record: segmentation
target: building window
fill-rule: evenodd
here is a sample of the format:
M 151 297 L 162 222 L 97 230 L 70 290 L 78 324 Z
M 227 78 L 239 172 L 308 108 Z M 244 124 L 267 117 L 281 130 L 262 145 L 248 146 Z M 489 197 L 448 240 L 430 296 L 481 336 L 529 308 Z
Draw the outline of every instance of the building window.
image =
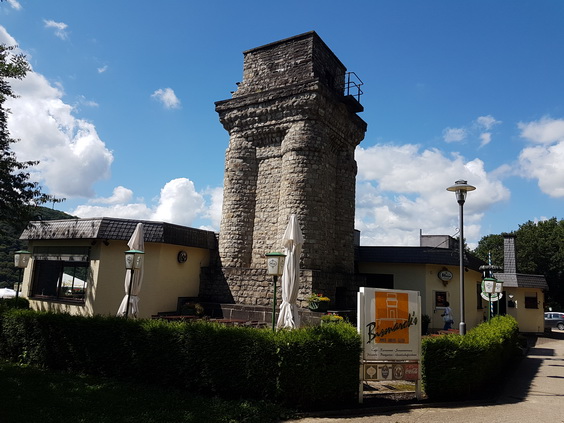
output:
M 30 297 L 37 299 L 41 299 L 76 302 L 83 303 L 88 286 L 89 276 L 89 257 L 88 250 L 80 247 L 68 249 L 65 252 L 55 247 L 42 247 L 34 251 L 34 265 Z
M 537 294 L 534 292 L 526 292 L 525 295 L 525 308 L 534 309 L 538 309 L 538 305 Z

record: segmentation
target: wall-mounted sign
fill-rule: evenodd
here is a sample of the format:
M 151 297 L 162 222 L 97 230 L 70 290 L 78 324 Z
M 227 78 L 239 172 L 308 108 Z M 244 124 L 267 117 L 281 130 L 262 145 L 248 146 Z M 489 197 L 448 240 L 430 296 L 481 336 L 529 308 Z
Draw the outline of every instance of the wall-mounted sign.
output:
M 183 250 L 182 250 L 178 252 L 177 256 L 177 260 L 179 263 L 183 263 L 187 261 L 187 252 Z
M 447 268 L 443 269 L 438 273 L 438 277 L 441 281 L 445 282 L 449 282 L 453 277 L 453 275 Z

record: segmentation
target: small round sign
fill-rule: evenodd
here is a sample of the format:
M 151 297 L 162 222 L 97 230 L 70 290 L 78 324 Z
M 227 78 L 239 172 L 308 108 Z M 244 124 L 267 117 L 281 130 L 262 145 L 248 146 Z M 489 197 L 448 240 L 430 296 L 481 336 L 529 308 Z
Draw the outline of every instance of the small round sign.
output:
M 438 274 L 439 279 L 444 282 L 448 282 L 452 279 L 453 275 L 449 270 L 445 269 L 442 269 Z

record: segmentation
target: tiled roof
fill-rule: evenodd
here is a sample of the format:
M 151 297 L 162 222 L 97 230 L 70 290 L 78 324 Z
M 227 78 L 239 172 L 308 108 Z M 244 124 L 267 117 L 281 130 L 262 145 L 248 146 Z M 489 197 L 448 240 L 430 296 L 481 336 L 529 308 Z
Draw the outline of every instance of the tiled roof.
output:
M 71 219 L 44 221 L 32 221 L 21 235 L 20 239 L 29 240 L 74 239 L 129 240 L 138 223 L 143 223 L 144 235 L 144 242 L 151 242 L 164 243 L 210 249 L 217 248 L 216 236 L 214 232 L 181 226 L 163 222 L 145 221 L 111 218 L 88 218 L 86 219 Z
M 515 273 L 495 273 L 494 277 L 503 283 L 505 287 L 526 288 L 537 288 L 547 290 L 549 288 L 545 278 L 543 275 L 535 275 Z
M 392 263 L 435 264 L 457 266 L 459 265 L 459 254 L 458 250 L 446 248 L 418 247 L 393 247 L 379 246 L 375 247 L 365 246 L 361 246 L 356 248 L 356 262 Z M 465 253 L 464 258 L 464 265 L 474 270 L 479 270 L 479 267 L 485 263 L 470 254 Z

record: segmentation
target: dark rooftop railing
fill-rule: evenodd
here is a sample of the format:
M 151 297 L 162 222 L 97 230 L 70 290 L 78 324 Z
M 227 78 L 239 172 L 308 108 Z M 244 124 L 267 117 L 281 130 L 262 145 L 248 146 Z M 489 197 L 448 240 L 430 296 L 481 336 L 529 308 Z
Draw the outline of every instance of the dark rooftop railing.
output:
M 365 83 L 353 72 L 346 72 L 345 77 L 344 96 L 350 96 L 355 97 L 356 101 L 360 103 L 360 98 L 363 93 L 361 86 Z

